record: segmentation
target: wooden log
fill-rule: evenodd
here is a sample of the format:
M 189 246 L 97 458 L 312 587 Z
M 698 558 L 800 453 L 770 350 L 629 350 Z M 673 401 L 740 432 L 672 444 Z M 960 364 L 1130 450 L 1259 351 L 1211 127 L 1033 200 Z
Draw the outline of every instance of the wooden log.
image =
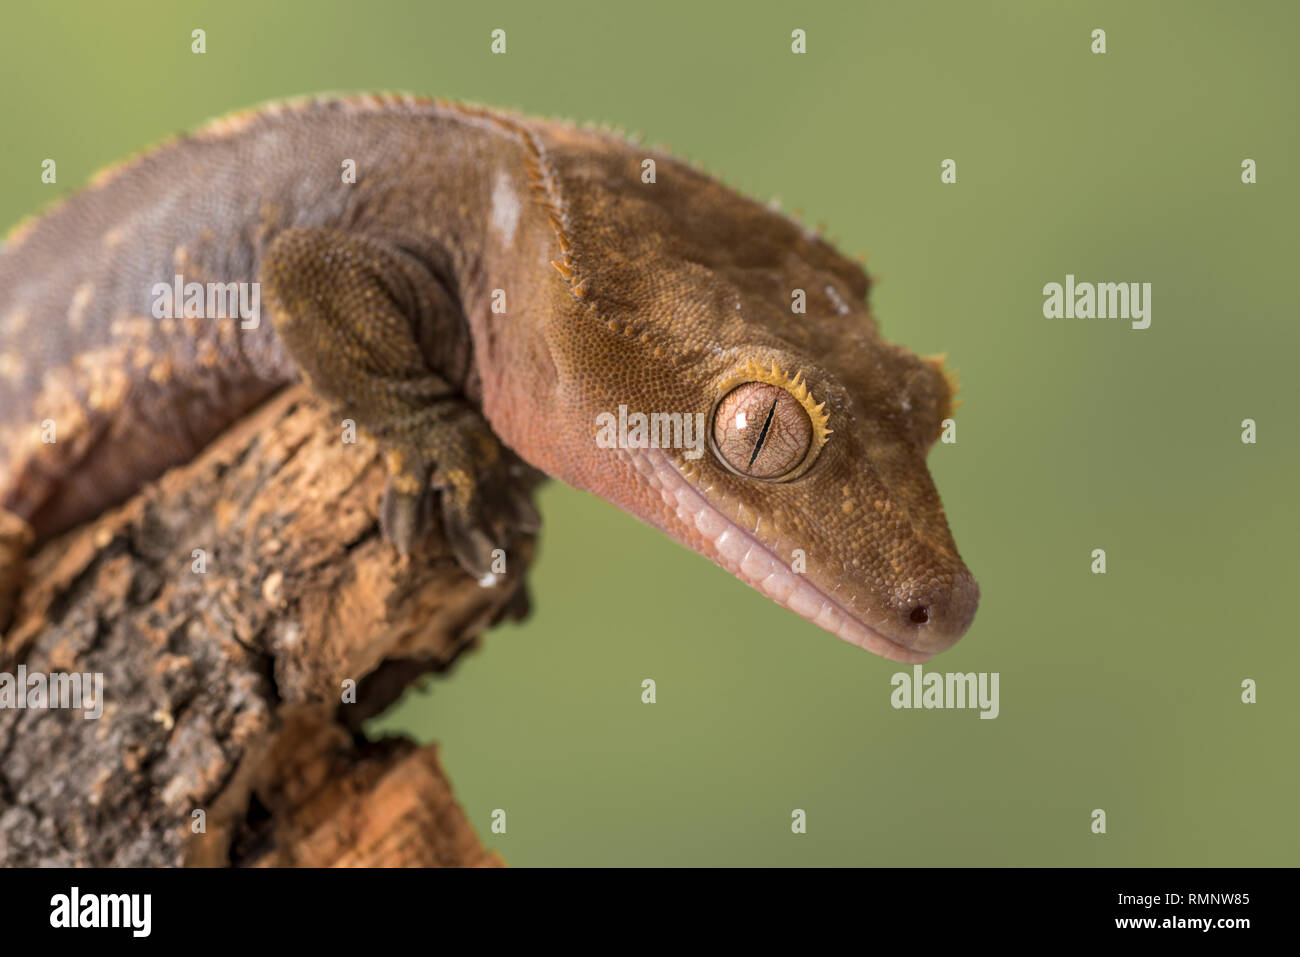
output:
M 421 675 L 444 670 L 502 616 L 526 614 L 522 581 L 534 548 L 530 538 L 511 548 L 503 581 L 485 588 L 460 570 L 436 530 L 405 561 L 381 539 L 376 522 L 385 473 L 372 443 L 342 443 L 340 425 L 309 391 L 289 388 L 233 427 L 191 464 L 171 471 L 118 508 L 44 546 L 29 562 L 27 581 L 0 647 L 0 672 L 102 674 L 102 695 L 84 708 L 0 709 L 0 865 L 491 865 L 501 861 L 484 850 L 454 799 L 434 750 L 396 739 L 365 741 L 360 728 Z

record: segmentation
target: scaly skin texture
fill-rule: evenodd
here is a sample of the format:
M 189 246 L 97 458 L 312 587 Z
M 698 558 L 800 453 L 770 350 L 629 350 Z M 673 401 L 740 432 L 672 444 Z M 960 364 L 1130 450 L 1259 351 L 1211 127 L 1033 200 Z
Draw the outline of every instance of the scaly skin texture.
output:
M 279 104 L 225 119 L 120 166 L 8 238 L 0 258 L 0 506 L 30 524 L 37 542 L 92 516 L 172 465 L 185 461 L 223 428 L 283 384 L 303 377 L 386 448 L 392 477 L 381 517 L 386 536 L 404 550 L 426 527 L 434 500 L 462 565 L 480 577 L 490 574 L 491 551 L 537 523 L 526 493 L 535 469 L 592 492 L 658 527 L 834 633 L 895 660 L 920 661 L 956 642 L 973 619 L 979 590 L 958 554 L 924 459 L 951 407 L 951 389 L 939 365 L 881 340 L 866 303 L 869 282 L 862 268 L 798 225 L 671 158 L 613 135 L 477 108 L 391 95 Z M 605 448 L 595 439 L 603 413 L 703 413 L 711 436 L 719 403 L 746 383 L 755 383 L 752 414 L 733 420 L 734 396 L 723 423 L 741 447 L 764 447 L 764 478 L 741 474 L 712 446 L 698 458 L 681 448 Z M 237 319 L 153 317 L 154 287 L 179 273 L 189 282 L 261 282 L 262 322 L 246 330 Z M 790 309 L 797 288 L 807 295 L 806 315 Z M 655 183 L 641 179 L 646 158 L 656 161 Z M 356 161 L 356 183 L 342 181 L 346 160 Z

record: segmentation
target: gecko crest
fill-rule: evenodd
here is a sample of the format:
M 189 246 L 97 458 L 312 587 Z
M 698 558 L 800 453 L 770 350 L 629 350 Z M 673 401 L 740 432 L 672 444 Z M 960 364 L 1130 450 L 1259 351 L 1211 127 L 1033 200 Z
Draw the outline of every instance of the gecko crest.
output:
M 930 356 L 922 356 L 921 360 L 942 376 L 947 385 L 948 391 L 946 399 L 939 411 L 939 417 L 941 421 L 952 416 L 964 400 L 958 397 L 960 386 L 959 375 L 954 371 L 946 367 L 947 354 L 943 353 Z

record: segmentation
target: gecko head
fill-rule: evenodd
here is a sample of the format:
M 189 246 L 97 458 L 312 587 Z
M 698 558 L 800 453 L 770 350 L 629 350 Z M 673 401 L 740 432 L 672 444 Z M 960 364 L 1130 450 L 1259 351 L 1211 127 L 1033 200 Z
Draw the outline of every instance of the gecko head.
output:
M 573 180 L 564 249 L 574 266 L 556 266 L 535 366 L 545 395 L 530 397 L 526 414 L 490 416 L 495 427 L 534 465 L 629 511 L 836 636 L 895 661 L 920 662 L 956 643 L 973 621 L 980 591 L 957 549 L 925 460 L 953 409 L 953 387 L 939 360 L 924 359 L 881 338 L 866 302 L 870 285 L 863 268 L 799 225 L 694 171 L 661 158 L 658 184 L 637 189 L 640 154 L 585 141 L 583 160 L 565 173 Z M 609 160 L 591 159 L 596 146 L 608 150 Z
M 668 322 L 631 315 L 583 324 L 583 349 L 562 349 L 555 382 L 567 409 L 558 418 L 581 424 L 561 460 L 541 466 L 577 486 L 591 489 L 720 565 L 786 607 L 851 643 L 896 661 L 921 662 L 955 643 L 972 623 L 979 588 L 958 553 L 925 458 L 952 412 L 953 388 L 938 359 L 923 359 L 880 338 L 864 306 L 841 314 L 852 289 L 829 293 L 820 319 L 789 315 L 745 294 L 737 284 L 712 297 L 699 319 Z

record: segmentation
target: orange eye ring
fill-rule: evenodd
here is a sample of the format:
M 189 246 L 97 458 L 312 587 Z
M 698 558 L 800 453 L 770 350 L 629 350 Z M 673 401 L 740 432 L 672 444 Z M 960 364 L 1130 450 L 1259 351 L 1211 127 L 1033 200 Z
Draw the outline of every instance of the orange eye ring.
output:
M 736 474 L 763 481 L 788 481 L 803 474 L 810 466 L 829 435 L 824 405 L 814 402 L 799 374 L 790 379 L 774 365 L 766 370 L 750 359 L 736 376 L 726 382 L 712 413 L 710 435 L 715 456 L 724 467 Z

